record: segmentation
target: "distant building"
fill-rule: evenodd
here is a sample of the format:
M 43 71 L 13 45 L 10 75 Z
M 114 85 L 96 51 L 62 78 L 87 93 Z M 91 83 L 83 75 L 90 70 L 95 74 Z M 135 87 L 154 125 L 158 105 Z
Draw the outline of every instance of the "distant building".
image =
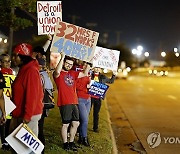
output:
M 8 45 L 8 37 L 5 35 L 0 31 L 0 54 L 5 53 L 7 51 Z

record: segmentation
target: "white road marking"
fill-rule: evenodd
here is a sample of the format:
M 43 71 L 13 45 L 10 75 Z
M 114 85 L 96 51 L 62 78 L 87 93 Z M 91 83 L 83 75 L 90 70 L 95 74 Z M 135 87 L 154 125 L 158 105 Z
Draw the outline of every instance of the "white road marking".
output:
M 175 96 L 171 95 L 167 95 L 168 98 L 175 100 L 177 100 L 177 98 Z

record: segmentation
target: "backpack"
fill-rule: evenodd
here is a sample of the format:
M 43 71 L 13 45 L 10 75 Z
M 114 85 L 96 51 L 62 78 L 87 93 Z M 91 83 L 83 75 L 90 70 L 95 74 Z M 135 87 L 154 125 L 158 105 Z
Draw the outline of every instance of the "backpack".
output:
M 50 109 L 54 108 L 55 104 L 54 96 L 53 91 L 54 91 L 53 88 L 52 83 L 47 73 L 48 72 L 42 71 L 44 72 L 40 72 L 42 84 L 43 86 L 44 97 L 43 100 L 44 105 L 44 109 Z M 51 86 L 46 86 L 49 85 Z

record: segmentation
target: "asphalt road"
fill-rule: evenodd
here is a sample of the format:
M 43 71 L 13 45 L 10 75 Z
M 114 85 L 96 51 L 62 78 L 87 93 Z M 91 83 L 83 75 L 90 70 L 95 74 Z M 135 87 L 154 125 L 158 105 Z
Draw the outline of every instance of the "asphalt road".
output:
M 112 127 L 114 132 L 118 150 L 119 153 L 141 153 L 172 154 L 180 154 L 180 78 L 174 75 L 169 77 L 152 77 L 145 75 L 137 75 L 139 74 L 130 76 L 127 80 L 117 79 L 114 84 L 110 85 L 110 89 L 108 90 L 106 99 L 107 99 L 108 106 L 112 123 Z M 146 141 L 148 136 L 148 142 Z

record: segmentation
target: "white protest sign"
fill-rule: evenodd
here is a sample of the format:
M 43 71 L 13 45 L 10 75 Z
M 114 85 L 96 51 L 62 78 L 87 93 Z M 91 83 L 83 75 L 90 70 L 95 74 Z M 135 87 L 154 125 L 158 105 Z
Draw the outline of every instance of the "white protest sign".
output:
M 7 97 L 3 92 L 4 97 L 5 105 L 6 116 L 10 114 L 16 107 L 12 101 L 11 101 L 9 97 Z
M 38 35 L 50 34 L 54 34 L 55 30 L 56 23 L 59 21 L 62 21 L 62 8 L 61 1 L 37 1 L 37 5 L 38 27 Z
M 23 124 L 23 128 L 22 126 L 21 128 L 15 136 L 23 143 L 27 146 L 35 153 L 40 154 L 44 148 L 44 146 L 41 142 L 31 130 L 26 124 Z
M 119 57 L 120 51 L 114 50 L 109 49 L 96 46 L 96 47 L 93 59 L 93 67 L 98 67 L 108 69 L 114 71 L 116 71 L 118 67 Z
M 79 59 L 83 61 L 89 62 L 92 60 L 97 42 L 99 34 L 99 33 L 71 24 L 63 22 L 59 22 L 56 26 L 56 28 L 52 43 L 50 51 L 53 52 L 60 52 L 58 53 L 64 52 L 65 54 L 65 55 Z
M 15 137 L 15 136 L 20 129 L 23 125 L 23 123 L 21 123 L 10 135 L 5 138 L 5 139 L 14 150 L 19 154 L 28 154 L 32 152 L 33 151 L 29 148 L 18 139 Z

